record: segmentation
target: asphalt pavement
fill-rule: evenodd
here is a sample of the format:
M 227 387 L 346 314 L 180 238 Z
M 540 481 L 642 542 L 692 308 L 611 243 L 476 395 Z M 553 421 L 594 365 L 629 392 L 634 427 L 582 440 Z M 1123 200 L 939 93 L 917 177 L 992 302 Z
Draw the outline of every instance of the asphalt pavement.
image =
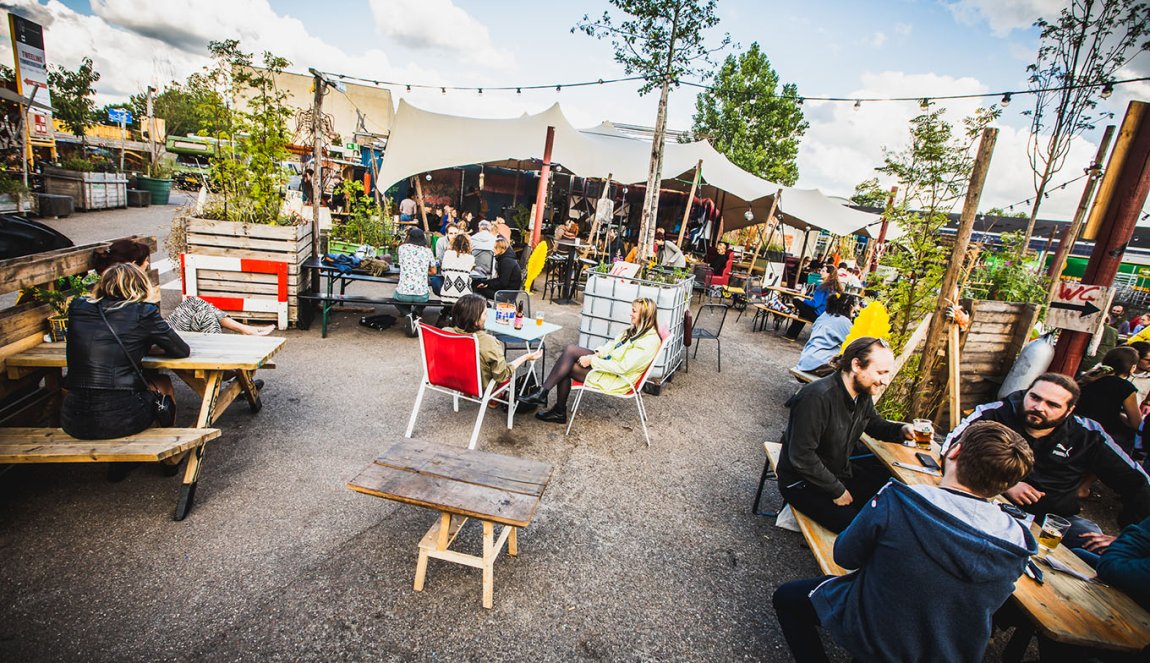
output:
M 512 431 L 495 415 L 485 421 L 478 448 L 554 463 L 554 475 L 533 524 L 520 532 L 518 558 L 501 556 L 495 564 L 494 609 L 482 609 L 480 571 L 432 559 L 424 592 L 412 591 L 418 541 L 436 517 L 429 511 L 352 492 L 344 485 L 380 452 L 401 438 L 420 378 L 418 347 L 396 327 L 380 332 L 357 325 L 358 313 L 338 313 L 325 340 L 318 330 L 275 332 L 288 339 L 272 371 L 265 371 L 264 409 L 256 415 L 237 402 L 218 423 L 224 435 L 208 446 L 194 509 L 182 523 L 170 520 L 181 481 L 145 464 L 119 483 L 108 482 L 103 464 L 14 466 L 0 477 L 0 661 L 288 661 L 339 660 L 418 661 L 789 661 L 769 600 L 779 583 L 819 574 L 802 537 L 750 512 L 763 461 L 762 441 L 779 438 L 787 413 L 782 403 L 799 385 L 786 373 L 801 349 L 772 332 L 751 333 L 749 315 L 736 322 L 733 311 L 723 330 L 723 373 L 716 372 L 715 344 L 704 344 L 688 373 L 678 372 L 659 396 L 648 397 L 652 445 L 646 448 L 633 404 L 587 398 L 569 438 L 561 427 L 520 415 Z M 166 237 L 175 205 L 82 214 L 49 223 L 80 243 L 138 233 Z M 454 414 L 447 396 L 428 394 L 414 436 L 465 447 L 477 410 L 469 403 Z M 552 354 L 577 339 L 578 307 L 544 304 L 547 320 L 565 326 L 548 344 Z M 464 552 L 480 552 L 480 526 L 471 522 L 458 539 Z M 194 421 L 193 394 L 181 385 L 179 425 Z M 767 486 L 767 508 L 780 505 L 773 482 Z M 178 290 L 165 290 L 166 308 L 178 301 Z

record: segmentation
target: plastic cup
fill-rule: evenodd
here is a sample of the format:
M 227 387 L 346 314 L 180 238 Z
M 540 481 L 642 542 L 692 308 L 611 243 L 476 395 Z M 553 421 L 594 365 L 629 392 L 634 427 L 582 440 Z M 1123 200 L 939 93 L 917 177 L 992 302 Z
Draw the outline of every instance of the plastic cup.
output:
M 1062 517 L 1052 514 L 1047 514 L 1044 518 L 1038 538 L 1039 548 L 1039 557 L 1044 557 L 1057 548 L 1071 525 L 1069 521 Z

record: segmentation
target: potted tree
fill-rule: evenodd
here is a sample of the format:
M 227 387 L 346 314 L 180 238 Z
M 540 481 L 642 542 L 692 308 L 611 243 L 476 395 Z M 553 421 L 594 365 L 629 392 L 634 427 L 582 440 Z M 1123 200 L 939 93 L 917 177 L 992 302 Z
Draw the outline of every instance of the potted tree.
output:
M 312 222 L 291 210 L 284 200 L 289 175 L 284 165 L 290 159 L 288 121 L 293 112 L 285 103 L 287 95 L 276 87 L 276 78 L 290 63 L 286 60 L 265 52 L 261 68 L 254 68 L 251 55 L 240 50 L 237 40 L 209 43 L 213 62 L 203 74 L 217 139 L 222 147 L 210 160 L 208 195 L 205 202 L 188 213 L 176 213 L 167 247 L 174 260 L 182 253 L 286 264 L 289 322 L 299 321 L 297 293 L 306 290 L 308 274 L 300 267 L 312 254 Z M 227 310 L 221 303 L 266 299 L 278 301 L 281 291 L 277 273 L 214 271 L 201 284 L 199 296 Z M 236 316 L 257 319 L 275 317 L 275 313 L 231 310 Z
M 353 254 L 363 245 L 372 246 L 376 255 L 394 252 L 396 241 L 395 225 L 392 217 L 390 200 L 385 199 L 380 207 L 372 197 L 365 195 L 363 183 L 356 181 L 345 181 L 342 186 L 347 202 L 348 216 L 346 220 L 333 226 L 327 249 L 328 253 L 341 254 Z
M 47 319 L 50 337 L 53 342 L 62 342 L 66 340 L 69 306 L 73 298 L 87 293 L 96 280 L 95 273 L 84 275 L 76 275 L 60 278 L 54 282 L 53 287 L 45 288 L 33 287 L 26 292 L 34 301 L 49 305 L 53 313 Z
M 174 167 L 172 160 L 166 159 L 158 159 L 154 162 L 147 165 L 147 175 L 136 175 L 136 188 L 148 191 L 151 195 L 151 203 L 157 205 L 165 205 L 169 203 Z

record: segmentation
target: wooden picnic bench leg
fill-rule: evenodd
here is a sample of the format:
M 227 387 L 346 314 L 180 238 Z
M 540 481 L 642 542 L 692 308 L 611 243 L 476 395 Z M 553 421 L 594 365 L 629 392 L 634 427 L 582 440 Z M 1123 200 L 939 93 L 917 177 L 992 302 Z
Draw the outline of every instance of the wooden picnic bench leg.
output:
M 207 444 L 201 444 L 187 454 L 187 463 L 179 497 L 173 518 L 177 521 L 182 521 L 191 509 L 193 504 L 200 471 Z M 214 411 L 216 400 L 218 396 L 223 375 L 223 371 L 210 371 L 205 380 L 200 413 L 197 422 L 197 428 L 207 428 L 215 421 Z
M 773 517 L 777 517 L 778 512 L 764 512 L 759 510 L 762 495 L 764 490 L 765 482 L 769 479 L 774 477 L 774 473 L 771 468 L 769 457 L 765 462 L 758 486 L 757 492 L 753 504 L 752 511 L 754 515 Z
M 260 397 L 260 391 L 254 383 L 255 370 L 241 370 L 237 372 L 237 378 L 248 401 L 252 413 L 258 413 L 262 408 L 262 401 Z
M 494 542 L 494 524 L 490 521 L 483 520 L 483 562 L 482 603 L 484 608 L 491 609 L 493 605 L 493 566 L 496 553 Z

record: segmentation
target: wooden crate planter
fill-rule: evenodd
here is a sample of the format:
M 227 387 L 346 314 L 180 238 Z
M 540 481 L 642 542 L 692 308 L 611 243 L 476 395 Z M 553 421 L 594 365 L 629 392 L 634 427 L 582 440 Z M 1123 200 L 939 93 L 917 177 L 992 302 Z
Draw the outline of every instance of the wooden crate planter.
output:
M 288 323 L 297 323 L 299 319 L 298 293 L 307 291 L 309 284 L 305 281 L 311 276 L 300 265 L 312 255 L 312 226 L 310 222 L 297 226 L 277 226 L 213 220 L 192 217 L 188 219 L 186 227 L 187 253 L 193 255 L 225 257 L 287 264 Z M 206 299 L 276 301 L 281 291 L 278 274 L 202 269 L 197 274 L 197 294 Z M 236 318 L 276 321 L 278 316 L 274 311 L 252 311 L 232 310 L 220 306 Z
M 626 278 L 599 273 L 591 273 L 587 280 L 580 323 L 579 346 L 594 348 L 612 339 L 630 325 L 631 305 L 636 298 L 647 297 L 657 304 L 659 325 L 669 331 L 669 337 L 661 354 L 656 358 L 649 382 L 657 387 L 667 381 L 682 363 L 685 350 L 683 343 L 684 318 L 694 281 L 693 275 L 673 284 L 663 283 L 634 278 Z
M 77 209 L 90 210 L 121 208 L 127 206 L 127 175 L 118 173 L 84 172 L 44 166 L 44 192 L 53 195 L 66 195 L 72 198 Z

